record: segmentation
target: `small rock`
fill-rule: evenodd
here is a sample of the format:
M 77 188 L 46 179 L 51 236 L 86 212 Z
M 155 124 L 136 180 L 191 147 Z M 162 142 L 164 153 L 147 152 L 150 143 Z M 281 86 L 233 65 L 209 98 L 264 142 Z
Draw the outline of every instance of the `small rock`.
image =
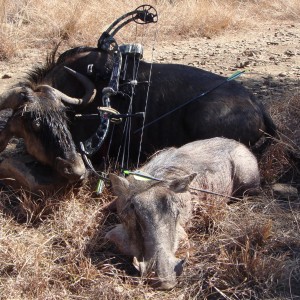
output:
M 286 55 L 290 57 L 295 55 L 295 53 L 294 52 L 290 50 L 287 50 L 283 53 Z
M 286 77 L 287 76 L 286 73 L 282 73 L 284 72 L 280 73 L 277 75 L 280 77 Z
M 237 64 L 236 65 L 237 68 L 243 68 L 249 65 L 250 63 L 250 61 L 243 61 L 245 62 L 241 62 Z
M 8 79 L 13 77 L 7 74 L 4 74 L 2 77 L 2 79 Z
M 259 53 L 260 55 L 260 51 L 258 50 L 251 49 L 247 49 L 243 51 L 242 55 L 249 57 L 253 57 L 258 55 Z

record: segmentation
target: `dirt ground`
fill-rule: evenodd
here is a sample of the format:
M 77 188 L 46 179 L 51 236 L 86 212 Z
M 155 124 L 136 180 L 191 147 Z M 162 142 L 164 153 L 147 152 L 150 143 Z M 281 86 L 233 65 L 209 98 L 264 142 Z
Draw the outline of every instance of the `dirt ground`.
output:
M 179 63 L 196 66 L 225 76 L 229 76 L 236 70 L 241 70 L 246 69 L 248 72 L 239 79 L 265 102 L 268 102 L 273 99 L 280 99 L 284 92 L 294 90 L 299 91 L 300 69 L 300 23 L 292 23 L 272 24 L 267 24 L 241 31 L 229 31 L 225 32 L 221 35 L 211 38 L 189 38 L 191 39 L 172 42 L 160 41 L 156 42 L 154 53 L 153 52 L 154 61 L 165 62 Z M 48 50 L 42 50 L 24 49 L 23 53 L 9 61 L 0 61 L 0 90 L 1 92 L 17 81 L 34 65 L 43 63 Z M 152 55 L 151 51 L 145 47 L 145 59 L 150 60 Z
M 157 55 L 157 61 L 169 61 L 192 65 L 201 68 L 226 76 L 230 76 L 234 71 L 246 69 L 248 72 L 239 79 L 248 87 L 260 98 L 268 104 L 271 100 L 282 99 L 281 96 L 287 91 L 295 90 L 299 91 L 300 69 L 300 24 L 292 24 L 273 24 L 257 29 L 252 29 L 242 32 L 229 32 L 211 39 L 191 39 L 187 41 L 175 42 L 171 44 L 163 44 Z

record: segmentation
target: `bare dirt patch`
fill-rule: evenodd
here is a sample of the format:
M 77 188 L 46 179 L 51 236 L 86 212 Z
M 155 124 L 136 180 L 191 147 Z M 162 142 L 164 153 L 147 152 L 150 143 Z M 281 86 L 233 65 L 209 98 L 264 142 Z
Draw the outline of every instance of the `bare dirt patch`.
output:
M 224 76 L 229 76 L 236 70 L 246 69 L 247 72 L 240 80 L 265 102 L 268 103 L 272 100 L 276 100 L 282 98 L 285 93 L 293 91 L 299 92 L 300 69 L 300 23 L 294 22 L 277 24 L 271 23 L 249 29 L 234 31 L 225 31 L 221 35 L 210 38 L 204 37 L 185 39 L 171 42 L 160 40 L 156 42 L 154 51 L 152 54 L 150 42 L 145 49 L 145 59 L 151 60 L 153 55 L 154 61 L 163 62 L 180 63 L 190 65 L 208 70 Z M 8 61 L 0 61 L 0 90 L 3 91 L 21 78 L 35 65 L 43 63 L 47 54 L 53 49 L 33 49 L 25 50 L 20 55 Z

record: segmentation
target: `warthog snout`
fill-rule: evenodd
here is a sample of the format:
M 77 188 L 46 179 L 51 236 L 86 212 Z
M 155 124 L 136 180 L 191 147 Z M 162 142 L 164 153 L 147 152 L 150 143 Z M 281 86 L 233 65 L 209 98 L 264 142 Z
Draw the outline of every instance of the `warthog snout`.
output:
M 185 261 L 177 258 L 171 253 L 166 254 L 160 254 L 153 258 L 148 262 L 143 261 L 139 263 L 136 257 L 134 257 L 133 262 L 134 266 L 140 271 L 141 277 L 146 278 L 148 283 L 153 287 L 162 290 L 169 290 L 173 288 L 177 284 L 177 280 L 176 278 L 182 274 Z

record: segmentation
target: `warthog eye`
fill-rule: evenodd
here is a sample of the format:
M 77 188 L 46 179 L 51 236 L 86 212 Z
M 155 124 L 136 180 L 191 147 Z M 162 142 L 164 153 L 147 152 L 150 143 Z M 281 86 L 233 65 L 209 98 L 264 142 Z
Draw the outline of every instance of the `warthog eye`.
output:
M 132 202 L 130 205 L 131 210 L 132 209 L 134 209 L 134 204 Z
M 32 121 L 32 126 L 35 131 L 40 131 L 41 127 L 41 123 L 39 119 L 36 119 Z

